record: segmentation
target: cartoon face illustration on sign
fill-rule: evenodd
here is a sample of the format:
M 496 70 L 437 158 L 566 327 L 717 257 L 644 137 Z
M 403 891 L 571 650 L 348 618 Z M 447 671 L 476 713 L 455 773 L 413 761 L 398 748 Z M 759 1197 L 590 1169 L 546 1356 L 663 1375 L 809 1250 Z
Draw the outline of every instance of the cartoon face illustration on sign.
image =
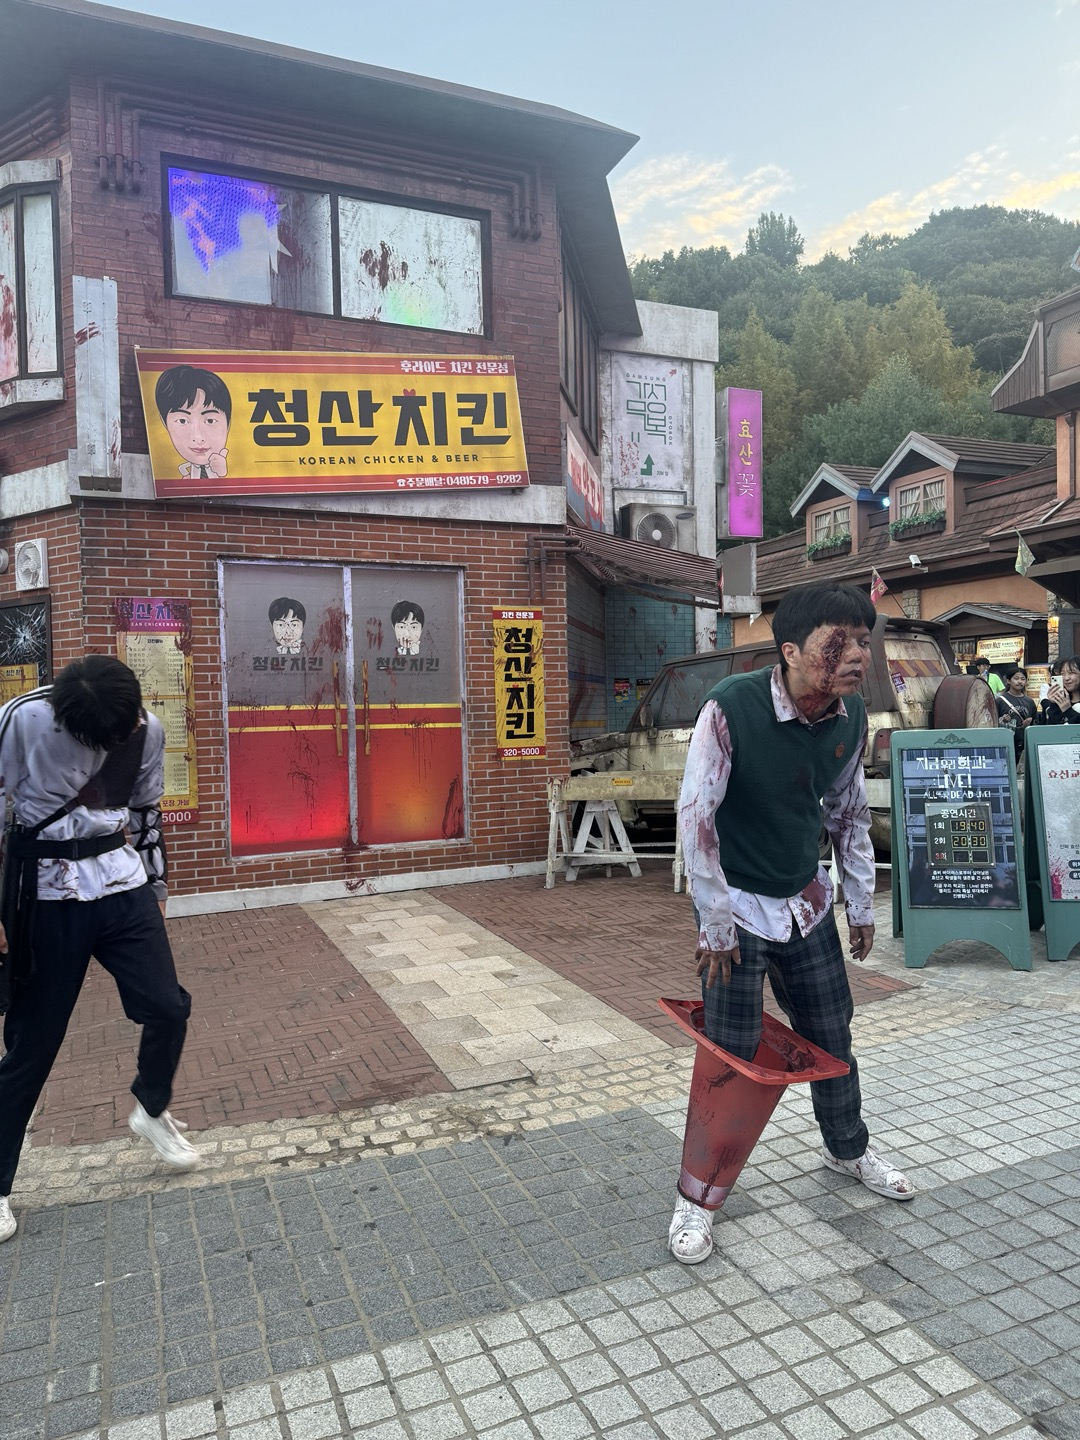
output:
M 163 371 L 156 384 L 155 399 L 158 411 L 176 450 L 184 461 L 178 472 L 186 478 L 199 479 L 224 478 L 227 474 L 227 441 L 232 409 L 230 392 L 224 381 L 214 372 L 183 364 Z
M 271 602 L 268 613 L 276 649 L 279 655 L 298 655 L 302 650 L 304 625 L 306 621 L 306 610 L 302 603 L 290 597 L 280 597 Z
M 391 619 L 396 639 L 396 655 L 419 655 L 421 638 L 425 618 L 423 609 L 417 604 L 403 599 L 395 604 L 391 612 Z

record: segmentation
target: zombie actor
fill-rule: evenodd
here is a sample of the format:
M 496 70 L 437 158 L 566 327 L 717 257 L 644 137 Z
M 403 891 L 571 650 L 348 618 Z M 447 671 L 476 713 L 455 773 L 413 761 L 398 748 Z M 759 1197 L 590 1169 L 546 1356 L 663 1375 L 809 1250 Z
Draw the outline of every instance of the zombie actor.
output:
M 0 956 L 0 1010 L 6 1009 L 3 1058 L 0 1062 L 0 1242 L 17 1230 L 9 1200 L 27 1124 L 60 1048 L 92 956 L 114 977 L 126 1016 L 142 1026 L 129 1126 L 173 1169 L 190 1170 L 200 1158 L 167 1109 L 186 1033 L 191 998 L 178 982 L 164 924 L 165 862 L 160 833 L 165 741 L 161 721 L 142 709 L 140 683 L 129 667 L 109 656 L 90 655 L 67 666 L 51 686 L 16 698 L 0 710 L 0 790 L 14 808 L 14 822 L 6 830 Z
M 869 1147 L 850 1032 L 853 1004 L 833 910 L 833 888 L 818 855 L 822 819 L 842 864 L 851 957 L 863 961 L 873 945 L 874 862 L 862 765 L 868 723 L 859 691 L 868 667 L 875 612 L 866 594 L 849 585 L 807 585 L 787 592 L 772 623 L 781 662 L 774 668 L 729 677 L 709 691 L 692 735 L 680 799 L 679 823 L 691 893 L 699 924 L 696 973 L 701 976 L 706 1037 L 738 1057 L 753 1060 L 760 1040 L 764 977 L 797 1033 L 850 1066 L 848 1076 L 811 1084 L 814 1111 L 824 1139 L 822 1161 L 827 1168 L 852 1176 L 876 1193 L 906 1201 L 915 1191 L 906 1177 Z M 681 1263 L 696 1264 L 711 1254 L 713 1212 L 679 1194 L 669 1231 L 669 1250 Z

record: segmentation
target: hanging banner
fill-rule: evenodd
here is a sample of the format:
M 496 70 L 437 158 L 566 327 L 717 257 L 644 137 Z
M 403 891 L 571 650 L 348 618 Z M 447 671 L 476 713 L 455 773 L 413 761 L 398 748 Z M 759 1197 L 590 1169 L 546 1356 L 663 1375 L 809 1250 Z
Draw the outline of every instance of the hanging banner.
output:
M 585 451 L 568 426 L 566 432 L 566 476 L 567 503 L 576 518 L 592 530 L 604 531 L 604 492 L 600 477 Z
M 611 354 L 612 408 L 610 427 L 615 485 L 625 488 L 686 488 L 683 459 L 684 443 L 684 367 L 680 362 L 620 353 Z
M 543 756 L 546 752 L 544 694 L 543 613 L 541 609 L 508 609 L 493 608 L 496 739 L 498 755 L 504 759 L 521 759 Z
M 527 486 L 529 479 L 513 358 L 496 356 L 386 355 L 361 353 L 155 350 L 135 349 L 155 490 L 159 498 L 289 494 L 386 492 Z
M 760 391 L 735 388 L 725 390 L 727 426 L 726 431 L 727 534 L 733 537 L 760 538 L 763 533 L 763 505 L 762 396 Z
M 140 681 L 144 708 L 156 714 L 165 730 L 165 784 L 161 807 L 164 824 L 194 824 L 199 820 L 190 600 L 155 597 L 122 597 L 115 600 L 117 657 L 132 669 Z

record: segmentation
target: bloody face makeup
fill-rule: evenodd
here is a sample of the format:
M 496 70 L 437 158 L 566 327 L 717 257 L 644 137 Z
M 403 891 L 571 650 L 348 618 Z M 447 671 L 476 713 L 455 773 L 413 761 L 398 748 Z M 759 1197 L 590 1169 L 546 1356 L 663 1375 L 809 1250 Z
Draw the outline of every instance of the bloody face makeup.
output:
M 810 718 L 824 713 L 836 698 L 857 693 L 862 685 L 870 660 L 870 629 L 860 626 L 825 624 L 812 631 L 801 646 L 788 642 L 782 648 L 787 667 L 785 681 L 789 692 L 801 711 Z

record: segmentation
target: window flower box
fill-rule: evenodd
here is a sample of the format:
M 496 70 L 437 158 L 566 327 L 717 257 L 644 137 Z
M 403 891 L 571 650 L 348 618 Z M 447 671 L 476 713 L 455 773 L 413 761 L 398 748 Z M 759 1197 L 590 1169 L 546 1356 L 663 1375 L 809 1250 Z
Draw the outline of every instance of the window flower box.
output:
M 946 518 L 944 510 L 923 511 L 899 519 L 889 524 L 890 539 L 907 541 L 944 531 Z
M 850 553 L 852 545 L 851 534 L 844 534 L 812 542 L 807 547 L 807 558 L 811 563 L 834 558 Z

